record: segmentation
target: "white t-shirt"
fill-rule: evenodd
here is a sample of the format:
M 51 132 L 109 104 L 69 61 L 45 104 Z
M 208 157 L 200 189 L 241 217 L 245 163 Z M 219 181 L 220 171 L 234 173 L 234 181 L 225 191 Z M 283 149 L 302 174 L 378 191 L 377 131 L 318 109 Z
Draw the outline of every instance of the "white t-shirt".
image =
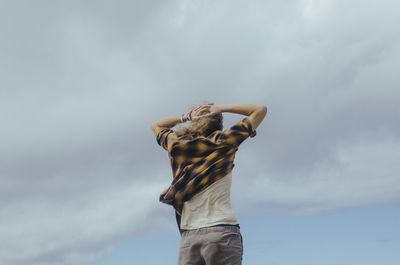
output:
M 194 196 L 188 201 L 184 203 L 181 218 L 181 229 L 188 230 L 211 226 L 219 224 L 238 224 L 237 219 L 231 205 L 230 198 L 230 192 L 232 180 L 232 172 L 230 172 L 221 179 L 212 184 L 204 190 Z

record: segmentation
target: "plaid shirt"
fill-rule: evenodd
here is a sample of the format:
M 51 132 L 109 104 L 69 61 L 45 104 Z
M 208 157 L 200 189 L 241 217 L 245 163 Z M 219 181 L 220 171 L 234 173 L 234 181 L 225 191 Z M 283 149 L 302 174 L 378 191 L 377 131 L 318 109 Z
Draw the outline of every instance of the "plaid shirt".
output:
M 220 179 L 232 171 L 234 165 L 233 161 L 238 147 L 246 138 L 256 136 L 256 131 L 252 129 L 252 126 L 250 121 L 247 117 L 242 120 L 240 120 L 229 129 L 223 131 L 219 130 L 215 131 L 207 137 L 201 136 L 197 137 L 193 137 L 189 135 L 177 136 L 172 129 L 166 128 L 158 128 L 156 135 L 157 143 L 168 152 L 173 175 L 173 180 L 169 188 L 163 191 L 160 196 L 160 201 L 167 204 L 172 205 L 175 209 L 178 226 L 180 229 L 180 215 L 181 217 L 184 202 L 190 200 L 193 196 L 206 188 L 211 184 Z

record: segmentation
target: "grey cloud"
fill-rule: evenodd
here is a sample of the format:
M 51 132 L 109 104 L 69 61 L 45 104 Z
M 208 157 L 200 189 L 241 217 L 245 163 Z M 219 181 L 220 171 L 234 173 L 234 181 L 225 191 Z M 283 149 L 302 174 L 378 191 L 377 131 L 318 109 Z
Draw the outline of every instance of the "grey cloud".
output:
M 166 153 L 158 146 L 150 129 L 150 123 L 165 116 L 178 115 L 204 100 L 220 103 L 256 102 L 266 104 L 269 110 L 265 120 L 258 129 L 258 135 L 242 144 L 236 158 L 232 196 L 234 205 L 240 214 L 314 214 L 341 208 L 399 201 L 399 181 L 397 177 L 399 156 L 398 91 L 397 66 L 399 59 L 399 30 L 396 26 L 398 5 L 395 1 L 362 3 L 358 1 L 258 1 L 251 4 L 243 1 L 206 2 L 202 1 L 92 2 L 3 2 L 1 7 L 0 78 L 0 121 L 2 125 L 0 145 L 0 235 L 0 264 L 90 264 L 123 238 L 132 237 L 149 225 L 161 232 L 165 229 L 175 229 L 172 208 L 158 203 L 158 194 L 168 186 L 172 178 Z M 239 115 L 225 114 L 225 128 L 239 119 Z

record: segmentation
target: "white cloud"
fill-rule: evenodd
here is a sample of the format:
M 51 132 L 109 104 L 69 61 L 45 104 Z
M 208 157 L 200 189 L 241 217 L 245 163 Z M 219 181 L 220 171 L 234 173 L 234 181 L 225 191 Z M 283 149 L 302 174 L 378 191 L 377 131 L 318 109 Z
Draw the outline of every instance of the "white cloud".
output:
M 248 177 L 245 170 L 237 170 L 234 187 L 234 202 L 242 213 L 254 212 L 259 214 L 266 213 L 271 214 L 304 215 L 320 213 L 343 208 L 364 206 L 374 204 L 399 202 L 400 180 L 395 172 L 400 171 L 400 166 L 397 162 L 400 158 L 400 142 L 398 138 L 385 133 L 360 135 L 353 142 L 340 144 L 332 148 L 333 160 L 326 160 L 322 158 L 316 162 L 310 170 L 304 170 L 285 172 L 267 171 Z
M 304 18 L 305 18 L 309 21 L 314 23 L 318 21 L 318 19 L 328 15 L 330 13 L 328 12 L 332 10 L 332 1 L 330 0 L 305 0 L 301 1 L 302 6 L 301 11 L 301 12 Z
M 81 176 L 68 175 L 50 180 L 52 184 L 42 184 L 35 190 L 30 191 L 30 198 L 19 201 L 15 200 L 1 209 L 0 232 L 2 236 L 0 259 L 5 264 L 43 264 L 47 263 L 68 264 L 86 264 L 94 258 L 99 256 L 110 247 L 115 240 L 123 239 L 138 233 L 147 225 L 152 223 L 150 214 L 159 206 L 155 196 L 161 189 L 160 185 L 153 180 L 147 181 L 139 176 L 118 183 L 118 178 L 106 185 L 101 182 L 96 182 L 96 176 Z

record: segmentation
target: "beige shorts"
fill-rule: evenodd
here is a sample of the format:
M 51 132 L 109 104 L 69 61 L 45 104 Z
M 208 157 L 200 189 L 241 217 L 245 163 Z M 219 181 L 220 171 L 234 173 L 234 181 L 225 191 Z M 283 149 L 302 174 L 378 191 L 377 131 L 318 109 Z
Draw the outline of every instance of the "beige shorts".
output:
M 235 226 L 211 226 L 213 227 L 208 227 L 185 231 L 182 234 L 179 251 L 178 265 L 242 265 L 243 247 L 243 242 L 239 227 Z

